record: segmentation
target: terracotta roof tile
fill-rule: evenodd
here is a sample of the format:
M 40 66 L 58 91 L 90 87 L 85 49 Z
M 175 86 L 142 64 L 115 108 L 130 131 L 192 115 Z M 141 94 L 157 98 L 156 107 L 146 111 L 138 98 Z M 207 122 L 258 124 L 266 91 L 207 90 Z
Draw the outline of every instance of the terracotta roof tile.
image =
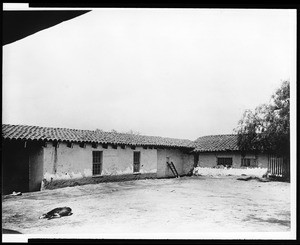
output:
M 194 141 L 195 145 L 195 150 L 193 151 L 200 152 L 204 152 L 225 151 L 233 151 L 238 150 L 237 141 L 237 135 L 231 134 L 227 134 L 229 135 L 213 135 L 200 137 L 196 140 Z
M 32 140 L 64 141 L 69 142 L 75 142 L 106 143 L 115 144 L 138 145 L 159 146 L 180 147 L 193 148 L 193 142 L 189 140 L 183 139 L 178 139 L 155 136 L 136 135 L 121 133 L 109 132 L 86 130 L 82 130 L 62 128 L 41 127 L 37 126 L 18 125 L 14 125 L 2 124 L 2 137 L 5 139 Z

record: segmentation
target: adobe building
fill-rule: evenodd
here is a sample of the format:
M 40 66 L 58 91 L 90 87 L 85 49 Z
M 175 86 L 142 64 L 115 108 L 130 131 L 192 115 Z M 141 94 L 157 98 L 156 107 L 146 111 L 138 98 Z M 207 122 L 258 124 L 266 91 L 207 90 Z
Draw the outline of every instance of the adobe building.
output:
M 27 192 L 40 190 L 44 188 L 51 188 L 81 184 L 133 179 L 173 177 L 172 171 L 166 163 L 172 161 L 179 175 L 185 175 L 192 170 L 194 165 L 193 142 L 189 140 L 185 140 L 168 138 L 99 131 L 83 130 L 17 125 L 2 125 L 2 153 L 3 193 L 6 194 L 15 191 Z
M 268 168 L 269 159 L 269 155 L 261 153 L 257 154 L 253 153 L 247 153 L 243 156 L 238 147 L 238 139 L 236 134 L 228 134 L 226 135 L 213 135 L 200 137 L 194 141 L 195 145 L 194 151 L 197 155 L 196 156 L 196 160 L 197 166 L 202 167 L 216 167 L 219 165 L 227 166 L 235 168 L 245 168 L 249 167 L 256 168 L 254 167 L 264 168 Z
M 14 191 L 28 192 L 61 187 L 112 181 L 152 178 L 166 178 L 191 174 L 194 167 L 206 167 L 213 168 L 221 166 L 236 168 L 266 168 L 276 175 L 289 174 L 289 166 L 279 158 L 264 153 L 248 153 L 243 155 L 237 146 L 237 134 L 203 136 L 194 141 L 181 139 L 110 132 L 71 129 L 18 125 L 12 125 L 2 124 L 2 158 L 3 194 L 8 194 Z

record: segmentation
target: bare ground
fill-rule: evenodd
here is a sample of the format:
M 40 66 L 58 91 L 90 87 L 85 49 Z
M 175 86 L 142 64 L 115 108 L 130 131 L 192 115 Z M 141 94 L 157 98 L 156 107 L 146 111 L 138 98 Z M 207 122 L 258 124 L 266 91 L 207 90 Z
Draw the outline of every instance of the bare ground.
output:
M 213 232 L 275 232 L 290 231 L 290 184 L 282 182 L 260 182 L 256 180 L 240 181 L 233 177 L 212 178 L 197 176 L 174 179 L 154 179 L 107 183 L 62 188 L 60 189 L 29 193 L 25 193 L 21 196 L 3 196 L 2 203 L 2 228 L 15 230 L 25 234 L 85 234 L 92 233 L 102 234 L 125 233 L 190 233 Z M 60 206 L 70 206 L 74 215 L 51 220 L 37 219 L 40 215 Z

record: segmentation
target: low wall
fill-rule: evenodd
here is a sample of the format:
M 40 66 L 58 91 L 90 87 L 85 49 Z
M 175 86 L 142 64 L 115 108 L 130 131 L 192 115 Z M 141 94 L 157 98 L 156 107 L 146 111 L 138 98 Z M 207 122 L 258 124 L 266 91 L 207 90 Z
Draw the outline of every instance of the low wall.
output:
M 234 168 L 217 168 L 196 167 L 193 171 L 193 175 L 200 176 L 238 176 L 245 175 L 261 177 L 264 175 L 266 175 L 268 170 L 267 168 Z

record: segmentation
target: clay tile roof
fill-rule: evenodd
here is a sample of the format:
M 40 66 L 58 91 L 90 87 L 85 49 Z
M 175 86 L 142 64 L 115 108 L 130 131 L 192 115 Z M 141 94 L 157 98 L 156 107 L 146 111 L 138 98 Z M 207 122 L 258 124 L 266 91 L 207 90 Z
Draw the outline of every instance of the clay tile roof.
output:
M 194 151 L 199 152 L 205 152 L 226 151 L 234 151 L 238 150 L 237 141 L 237 135 L 233 134 L 230 134 L 226 135 L 213 135 L 200 137 L 196 140 L 194 141 L 195 145 L 195 147 Z
M 98 130 L 95 131 L 91 130 L 82 130 L 63 128 L 40 127 L 38 126 L 14 125 L 2 124 L 2 137 L 5 139 L 28 140 L 39 140 L 58 141 L 86 143 L 96 143 L 136 145 L 159 146 L 180 147 L 189 148 L 193 148 L 193 141 L 188 140 L 184 139 L 178 139 L 154 136 L 136 135 L 123 133 L 107 132 L 102 131 Z

